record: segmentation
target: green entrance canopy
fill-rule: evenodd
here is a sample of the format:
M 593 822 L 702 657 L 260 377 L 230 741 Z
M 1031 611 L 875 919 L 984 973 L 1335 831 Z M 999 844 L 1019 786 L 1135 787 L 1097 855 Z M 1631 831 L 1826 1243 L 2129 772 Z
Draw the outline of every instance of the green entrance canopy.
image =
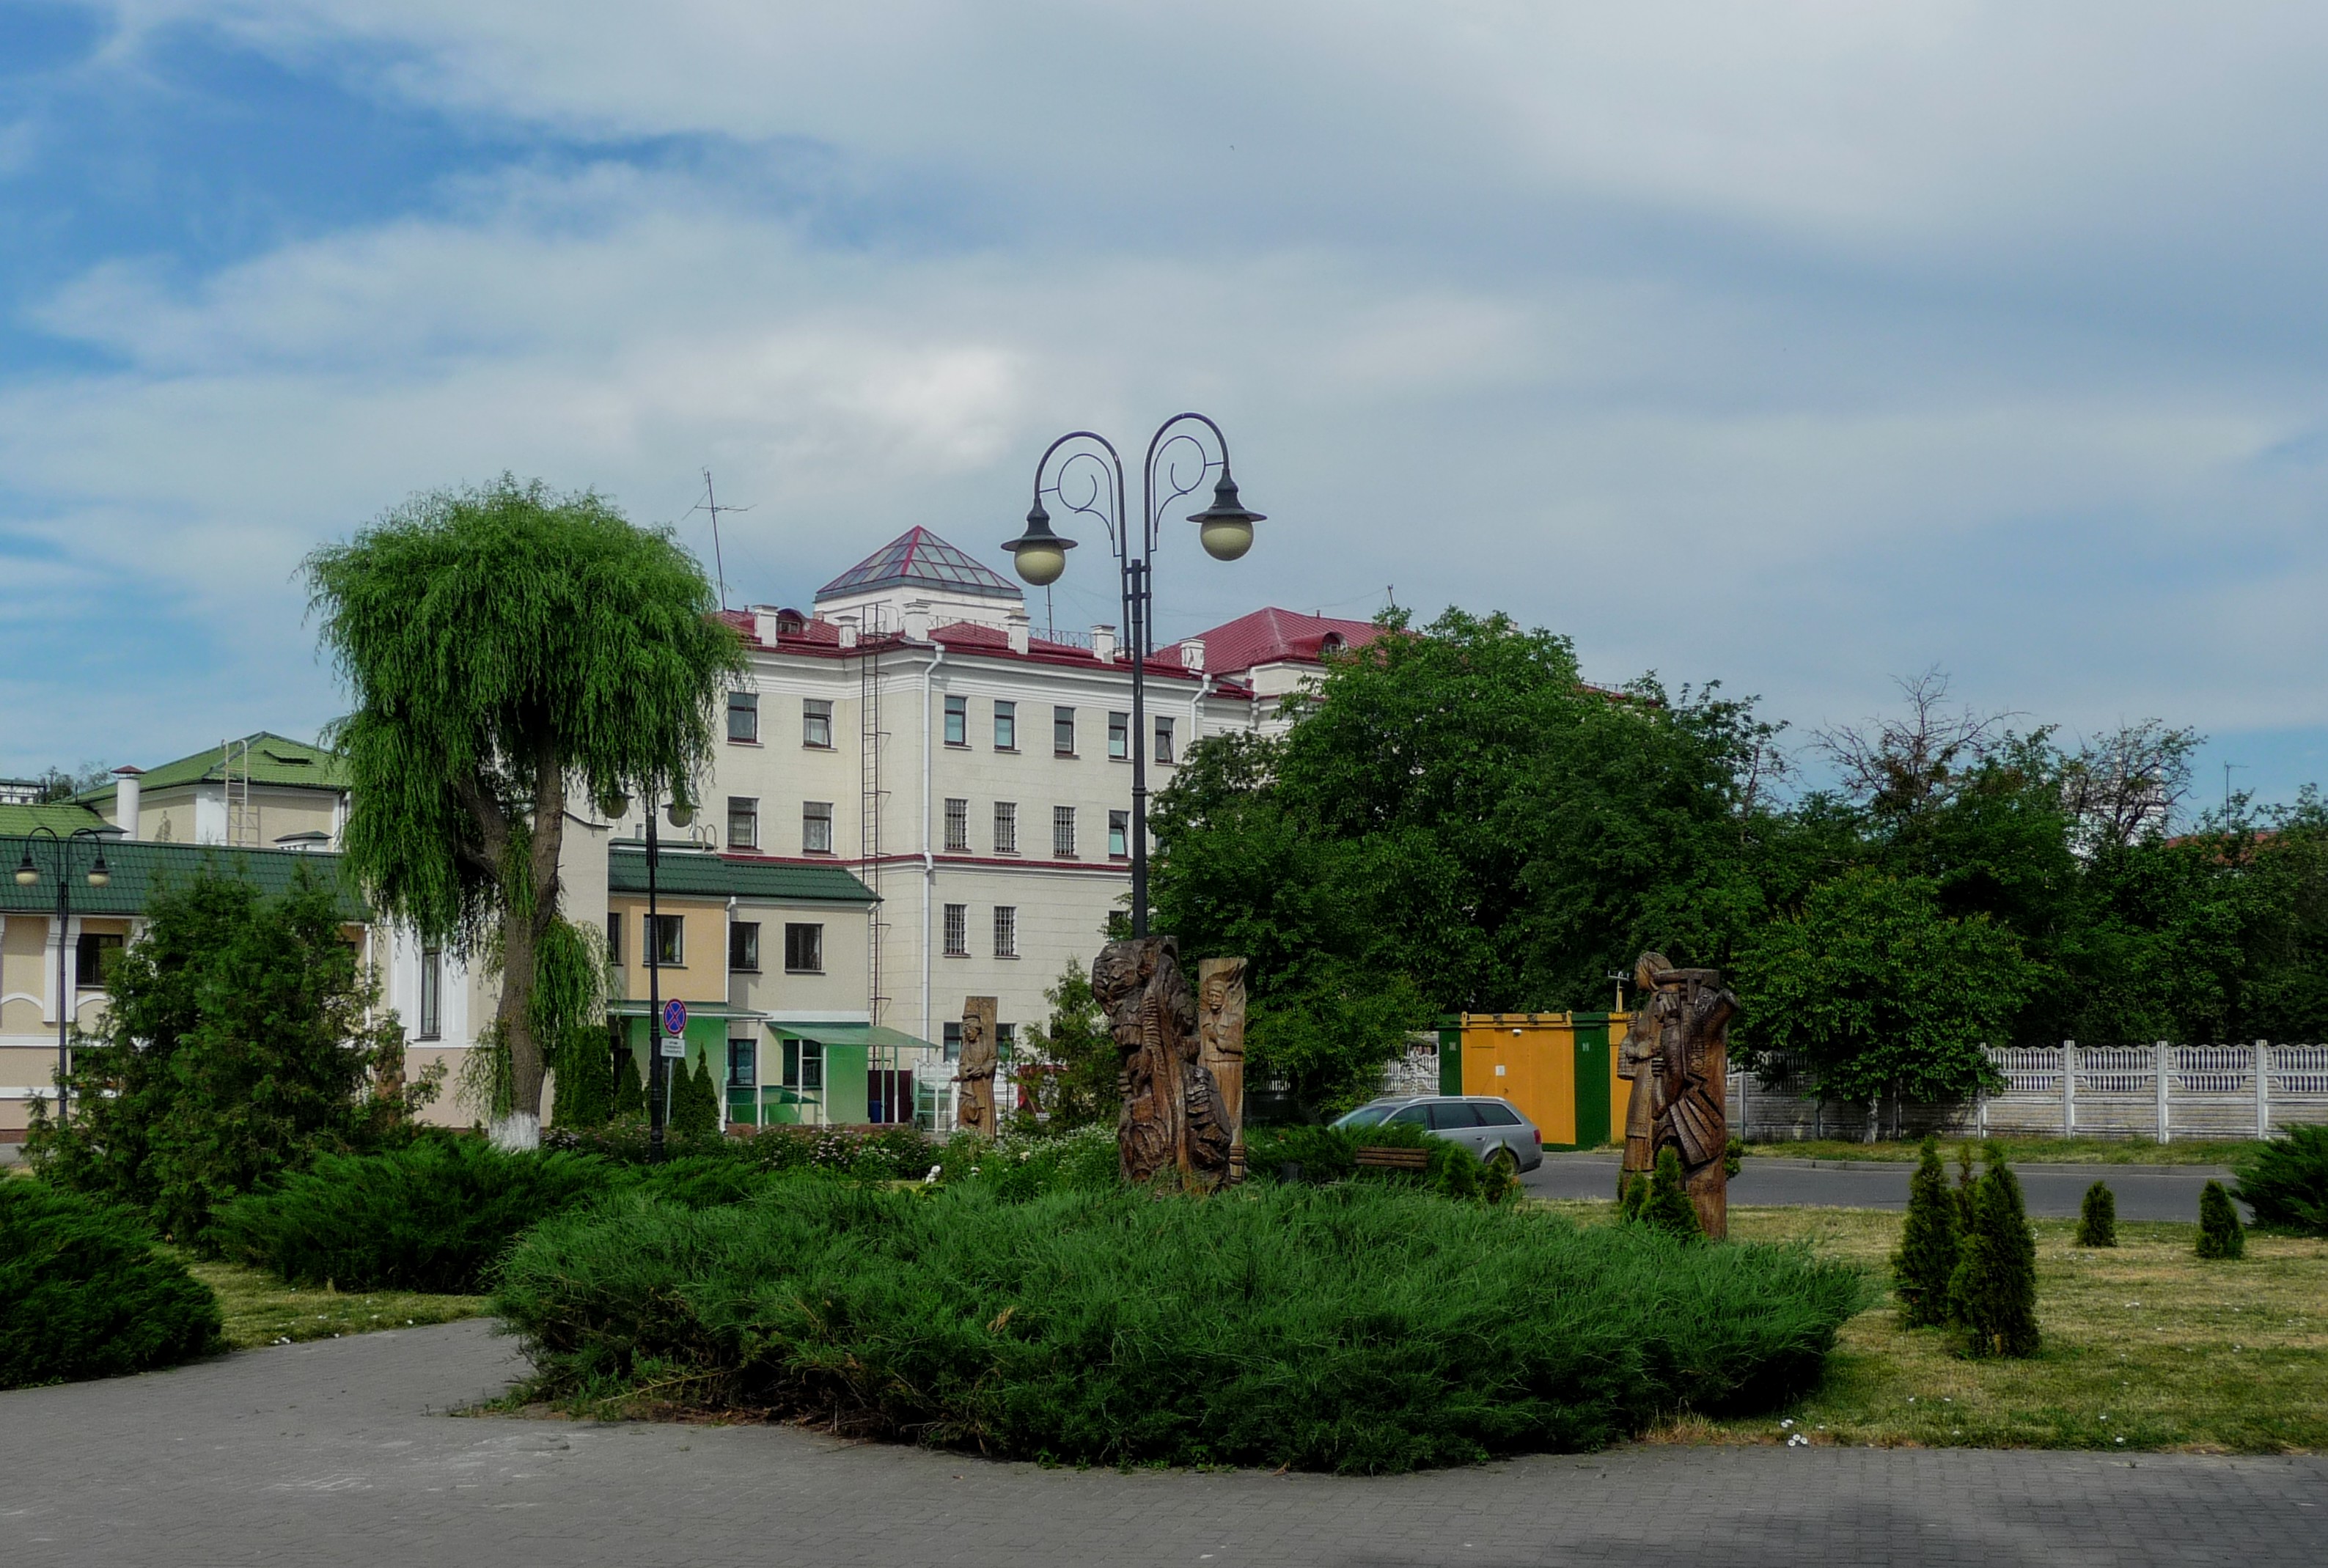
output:
M 772 1021 L 766 1026 L 779 1039 L 807 1040 L 828 1046 L 860 1046 L 895 1049 L 939 1049 L 928 1042 L 886 1026 L 849 1022 L 821 1023 L 780 1023 Z

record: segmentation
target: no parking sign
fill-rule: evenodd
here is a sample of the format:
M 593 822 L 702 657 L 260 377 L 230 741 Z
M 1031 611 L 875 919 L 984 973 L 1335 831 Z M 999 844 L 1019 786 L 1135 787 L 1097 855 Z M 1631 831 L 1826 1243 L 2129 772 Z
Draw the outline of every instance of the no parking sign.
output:
M 665 1003 L 662 1009 L 662 1021 L 665 1038 L 662 1042 L 661 1054 L 667 1058 L 683 1059 L 685 1052 L 684 1032 L 688 1019 L 688 1011 L 684 1000 L 673 999 Z

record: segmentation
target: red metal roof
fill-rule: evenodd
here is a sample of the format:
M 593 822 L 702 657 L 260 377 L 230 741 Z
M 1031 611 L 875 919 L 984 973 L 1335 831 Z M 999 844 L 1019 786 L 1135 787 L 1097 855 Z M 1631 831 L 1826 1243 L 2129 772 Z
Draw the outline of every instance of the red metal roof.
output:
M 1216 674 L 1234 674 L 1267 663 L 1289 662 L 1321 663 L 1326 652 L 1341 648 L 1363 646 L 1379 635 L 1381 630 L 1369 622 L 1310 615 L 1275 607 L 1265 607 L 1203 633 L 1206 669 Z M 1180 656 L 1177 644 L 1158 654 L 1177 664 Z

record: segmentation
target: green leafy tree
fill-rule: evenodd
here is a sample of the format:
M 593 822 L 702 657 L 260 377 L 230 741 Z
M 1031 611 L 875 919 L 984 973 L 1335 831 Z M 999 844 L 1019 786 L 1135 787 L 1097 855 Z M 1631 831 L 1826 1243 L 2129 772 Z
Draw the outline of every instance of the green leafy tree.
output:
M 1908 1327 L 1938 1326 L 1951 1320 L 1950 1283 L 1957 1268 L 1960 1248 L 1960 1209 L 1956 1195 L 1950 1190 L 1936 1140 L 1927 1137 L 1922 1145 L 1918 1167 L 1911 1179 L 1901 1246 L 1892 1260 L 1895 1291 L 1901 1304 L 1901 1322 Z
M 1953 1316 L 1967 1329 L 1968 1352 L 1975 1357 L 2025 1357 L 2036 1354 L 2041 1341 L 2035 1315 L 2036 1290 L 2035 1244 L 2020 1187 L 1999 1146 L 1992 1142 L 1985 1150 L 1985 1169 L 1976 1184 L 1974 1219 L 1966 1236 L 1951 1289 Z
M 2229 1195 L 2220 1181 L 2210 1180 L 2202 1189 L 2199 1208 L 2199 1229 L 2196 1245 L 2197 1256 L 2209 1259 L 2238 1259 L 2244 1254 L 2245 1228 Z
M 2081 1200 L 2079 1223 L 2076 1236 L 2077 1244 L 2083 1247 L 2107 1248 L 2117 1246 L 2115 1198 L 2112 1189 L 2104 1182 L 2098 1180 L 2091 1185 Z
M 1683 1238 L 1701 1238 L 1703 1234 L 1694 1207 L 1686 1191 L 1678 1155 L 1670 1144 L 1660 1150 L 1637 1216 L 1642 1224 Z
M 597 801 L 685 790 L 709 764 L 717 700 L 742 657 L 699 566 L 666 530 L 639 530 L 596 493 L 562 494 L 506 476 L 483 488 L 424 494 L 305 563 L 324 643 L 353 691 L 355 709 L 333 728 L 352 783 L 346 853 L 379 911 L 459 952 L 492 951 L 502 981 L 494 1026 L 510 1058 L 510 1141 L 526 1145 L 537 1138 L 546 1055 L 564 1034 L 596 1021 L 560 1011 L 579 992 L 559 971 L 587 964 L 587 943 L 561 926 L 559 862 L 569 793 Z
M 418 1094 L 401 1086 L 402 1036 L 394 1014 L 376 1012 L 377 996 L 351 936 L 342 889 L 303 866 L 284 896 L 266 898 L 244 880 L 213 868 L 152 899 L 144 933 L 125 950 L 111 977 L 103 1033 L 81 1039 L 68 1078 L 77 1114 L 61 1126 L 37 1105 L 26 1152 L 37 1169 L 61 1186 L 136 1208 L 166 1235 L 198 1239 L 214 1205 L 303 1164 L 317 1151 L 364 1149 L 405 1134 Z
M 1888 1091 L 1928 1101 L 1966 1096 L 1990 1075 L 1983 1042 L 2004 1043 L 2033 979 L 2017 937 L 1986 915 L 1948 916 L 1934 883 L 1860 869 L 1812 889 L 1798 914 L 1765 927 L 1740 957 L 1736 987 L 1752 1026 L 1741 1058 L 1748 1064 L 1776 1052 L 1809 1069 L 1822 1094 L 1859 1103 L 1873 1102 Z
M 1043 1126 L 1056 1131 L 1093 1125 L 1114 1125 L 1121 1106 L 1120 1055 L 1083 964 L 1071 957 L 1056 984 L 1044 993 L 1051 1008 L 1047 1026 L 1028 1030 L 1027 1043 L 1034 1058 L 1022 1066 L 1021 1073 Z

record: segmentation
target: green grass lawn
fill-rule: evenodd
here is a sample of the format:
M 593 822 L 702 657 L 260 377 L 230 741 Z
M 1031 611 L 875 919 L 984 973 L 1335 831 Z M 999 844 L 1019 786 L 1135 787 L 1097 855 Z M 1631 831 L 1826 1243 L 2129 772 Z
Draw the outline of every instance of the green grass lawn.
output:
M 1976 1361 L 1957 1355 L 1957 1338 L 1940 1329 L 1902 1329 L 1890 1298 L 1845 1324 L 1821 1389 L 1779 1419 L 1679 1422 L 1651 1440 L 1681 1442 L 1776 1442 L 1798 1431 L 1816 1443 L 2256 1452 L 2328 1451 L 2328 1240 L 2250 1235 L 2243 1261 L 2203 1263 L 2192 1252 L 2195 1225 L 2122 1222 L 2117 1249 L 2075 1247 L 2073 1220 L 2037 1220 L 2042 1351 L 2030 1361 Z M 1903 1216 L 1880 1210 L 1732 1208 L 1732 1235 L 1741 1240 L 1795 1242 L 1860 1263 L 1885 1279 Z M 1611 1203 L 1556 1204 L 1586 1224 L 1608 1222 Z
M 2162 1144 L 2147 1140 L 2086 1138 L 1999 1138 L 2012 1163 L 2100 1164 L 2232 1165 L 2264 1147 L 2258 1141 L 2187 1141 Z M 1919 1158 L 1920 1144 L 1915 1141 L 1890 1141 L 1869 1143 L 1827 1140 L 1749 1144 L 1748 1155 L 1780 1158 L 1912 1162 Z M 1942 1140 L 1941 1148 L 1953 1170 L 1957 1150 L 1965 1140 Z
M 355 1292 L 288 1286 L 269 1273 L 228 1263 L 205 1261 L 184 1250 L 175 1252 L 194 1276 L 211 1286 L 219 1300 L 229 1345 L 238 1349 L 455 1320 L 484 1313 L 485 1298 L 391 1291 Z

